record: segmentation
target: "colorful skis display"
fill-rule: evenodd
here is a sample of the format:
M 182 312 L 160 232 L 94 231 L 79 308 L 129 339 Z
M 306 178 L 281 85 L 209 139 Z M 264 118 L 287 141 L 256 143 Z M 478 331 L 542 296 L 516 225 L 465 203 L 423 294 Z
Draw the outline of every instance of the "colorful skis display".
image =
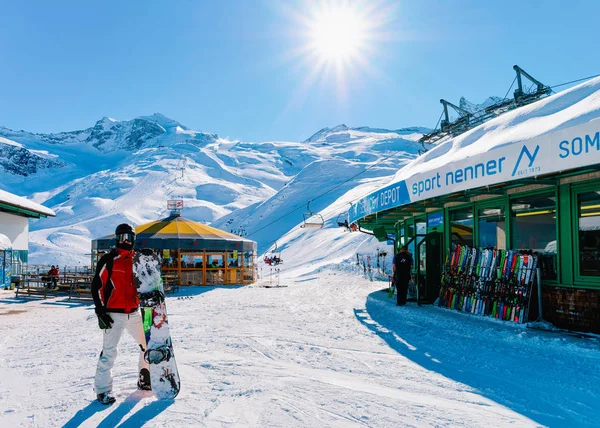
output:
M 442 278 L 438 306 L 478 315 L 493 317 L 499 319 L 521 323 L 525 323 L 528 317 L 529 301 L 532 286 L 538 265 L 538 257 L 529 253 L 510 250 L 479 249 L 461 245 L 455 245 L 447 258 Z

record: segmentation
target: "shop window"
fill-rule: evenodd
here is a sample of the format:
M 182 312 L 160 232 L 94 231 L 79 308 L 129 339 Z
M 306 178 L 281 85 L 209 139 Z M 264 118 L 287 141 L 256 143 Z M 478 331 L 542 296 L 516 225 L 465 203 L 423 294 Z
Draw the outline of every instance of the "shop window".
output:
M 600 276 L 600 191 L 587 192 L 579 193 L 577 198 L 578 208 L 578 225 L 579 234 L 578 238 L 579 246 L 579 265 L 580 275 L 585 276 Z
M 458 210 L 451 210 L 449 214 L 450 221 L 451 239 L 452 244 L 467 245 L 471 247 L 473 246 L 473 211 L 471 207 Z
M 544 195 L 526 196 L 511 199 L 511 220 L 512 248 L 524 251 L 530 251 L 537 254 L 543 280 L 557 280 L 557 242 L 556 219 L 556 198 L 552 193 Z
M 483 248 L 506 249 L 506 238 L 505 233 L 506 229 L 505 210 L 502 208 L 483 208 L 478 210 L 478 247 Z
M 244 267 L 247 268 L 252 268 L 253 266 L 253 252 L 249 251 L 244 253 Z
M 185 269 L 203 269 L 203 253 L 183 253 L 181 259 L 181 267 Z
M 212 269 L 224 268 L 223 259 L 223 255 L 209 255 L 208 258 L 207 264 L 207 268 Z
M 178 254 L 177 250 L 173 250 L 165 249 L 166 250 L 162 250 L 162 255 L 161 253 L 162 259 L 161 264 L 164 269 L 175 269 L 179 266 L 177 265 L 178 261 Z
M 232 251 L 234 252 L 229 252 L 227 253 L 228 263 L 228 267 L 231 268 L 236 268 L 240 267 L 240 261 L 241 255 L 242 254 L 237 251 Z
M 419 265 L 418 267 L 420 271 L 426 271 L 426 255 L 427 243 L 423 242 L 426 238 L 424 237 L 420 237 L 417 239 L 418 243 L 418 251 L 419 255 L 418 259 L 419 261 Z
M 415 236 L 415 231 L 414 224 L 410 223 L 407 223 L 406 228 L 406 235 L 408 239 L 409 239 Z

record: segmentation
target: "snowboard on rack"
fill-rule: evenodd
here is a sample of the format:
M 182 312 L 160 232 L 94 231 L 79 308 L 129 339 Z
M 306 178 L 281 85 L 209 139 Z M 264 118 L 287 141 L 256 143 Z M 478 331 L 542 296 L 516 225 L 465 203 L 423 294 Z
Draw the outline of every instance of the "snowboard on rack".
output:
M 152 391 L 158 399 L 173 399 L 178 395 L 180 388 L 180 380 L 177 368 L 169 329 L 163 284 L 161 276 L 161 266 L 158 257 L 152 250 L 143 249 L 135 252 L 133 266 L 133 271 L 139 297 L 146 343 L 145 360 L 149 363 L 149 367 Z

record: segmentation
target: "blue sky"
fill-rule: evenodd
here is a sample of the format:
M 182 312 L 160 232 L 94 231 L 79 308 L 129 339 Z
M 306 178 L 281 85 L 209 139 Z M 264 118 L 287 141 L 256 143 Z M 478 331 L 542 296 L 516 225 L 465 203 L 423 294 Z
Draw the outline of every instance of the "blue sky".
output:
M 432 0 L 380 1 L 371 9 L 359 3 L 354 10 L 374 27 L 368 48 L 360 52 L 369 66 L 354 64 L 345 67 L 343 82 L 336 73 L 317 72 L 310 84 L 304 83 L 319 61 L 313 54 L 297 54 L 307 44 L 305 23 L 319 2 L 281 2 L 261 0 L 195 1 L 1 1 L 2 27 L 0 34 L 0 126 L 37 132 L 55 132 L 88 128 L 104 115 L 123 120 L 159 111 L 189 127 L 247 141 L 302 140 L 324 127 L 344 123 L 350 126 L 368 126 L 395 129 L 414 125 L 434 127 L 441 111 L 440 97 L 457 103 L 461 96 L 478 103 L 490 95 L 504 96 L 514 77 L 513 64 L 518 64 L 545 83 L 552 85 L 600 72 L 598 23 L 600 1 L 520 1 Z

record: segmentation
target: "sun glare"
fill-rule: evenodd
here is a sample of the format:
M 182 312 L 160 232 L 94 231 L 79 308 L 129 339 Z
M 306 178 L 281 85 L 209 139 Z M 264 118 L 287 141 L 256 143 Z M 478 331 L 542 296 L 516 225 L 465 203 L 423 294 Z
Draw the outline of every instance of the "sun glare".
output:
M 321 60 L 328 61 L 347 61 L 358 55 L 364 54 L 362 50 L 366 48 L 365 44 L 367 37 L 367 26 L 358 11 L 347 5 L 335 7 L 327 6 L 315 11 L 309 30 L 310 45 L 311 49 Z
M 285 30 L 291 37 L 291 46 L 285 54 L 287 62 L 293 63 L 298 74 L 302 77 L 302 81 L 293 92 L 288 106 L 302 104 L 311 92 L 310 88 L 317 86 L 328 89 L 334 88 L 340 106 L 346 105 L 352 88 L 357 80 L 365 81 L 365 77 L 379 81 L 387 81 L 379 61 L 384 49 L 384 44 L 396 36 L 391 29 L 398 3 L 387 0 L 304 0 L 293 6 L 286 2 L 280 9 L 290 20 L 283 21 L 289 25 Z

